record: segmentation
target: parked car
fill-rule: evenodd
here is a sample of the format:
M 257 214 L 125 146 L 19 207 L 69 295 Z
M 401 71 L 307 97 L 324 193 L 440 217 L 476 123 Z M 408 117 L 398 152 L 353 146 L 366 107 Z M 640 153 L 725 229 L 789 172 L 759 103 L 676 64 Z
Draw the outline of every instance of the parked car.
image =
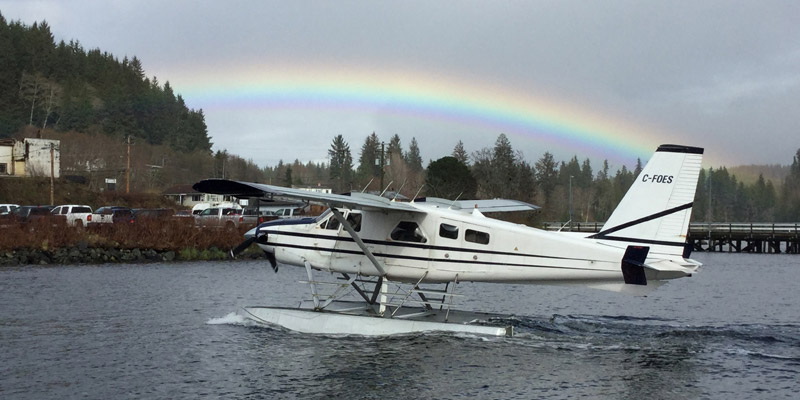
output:
M 161 208 L 155 209 L 145 209 L 141 208 L 139 209 L 134 209 L 132 210 L 134 222 L 142 221 L 161 220 L 165 220 L 171 218 L 175 213 L 174 209 Z
M 55 215 L 61 215 L 65 217 L 68 226 L 86 227 L 92 219 L 92 208 L 87 205 L 61 205 L 52 209 L 51 213 Z
M 55 215 L 50 212 L 53 206 L 22 206 L 14 210 L 13 215 L 16 222 L 24 224 L 38 222 L 50 221 L 55 225 L 65 225 L 66 221 L 65 217 L 60 215 Z
M 175 212 L 174 217 L 183 218 L 189 218 L 193 217 L 191 211 L 187 210 L 179 210 Z
M 15 204 L 0 204 L 0 215 L 7 215 L 12 213 L 15 209 L 19 208 L 19 205 Z
M 89 225 L 97 227 L 110 224 L 127 223 L 134 223 L 133 214 L 131 209 L 127 207 L 113 206 L 105 206 L 97 209 L 92 215 L 92 219 Z

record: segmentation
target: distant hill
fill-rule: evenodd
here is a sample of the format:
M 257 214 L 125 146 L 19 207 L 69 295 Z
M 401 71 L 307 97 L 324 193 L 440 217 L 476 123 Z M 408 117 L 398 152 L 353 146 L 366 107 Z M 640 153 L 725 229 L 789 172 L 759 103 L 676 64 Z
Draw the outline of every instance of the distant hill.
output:
M 748 185 L 755 183 L 758 180 L 759 174 L 762 174 L 765 180 L 771 181 L 776 188 L 781 186 L 785 179 L 789 174 L 791 166 L 775 164 L 773 165 L 747 165 L 728 167 L 727 168 L 730 174 L 735 175 L 738 180 Z
M 168 82 L 160 84 L 156 78 L 147 78 L 140 60 L 136 57 L 119 59 L 110 53 L 95 49 L 85 50 L 78 40 L 55 42 L 47 21 L 35 22 L 29 26 L 17 21 L 8 22 L 0 13 L 0 114 L 0 138 L 19 136 L 25 126 L 65 132 L 101 133 L 119 138 L 131 136 L 155 145 L 166 145 L 179 152 L 210 151 L 211 145 L 202 110 L 189 110 L 180 95 L 174 93 Z

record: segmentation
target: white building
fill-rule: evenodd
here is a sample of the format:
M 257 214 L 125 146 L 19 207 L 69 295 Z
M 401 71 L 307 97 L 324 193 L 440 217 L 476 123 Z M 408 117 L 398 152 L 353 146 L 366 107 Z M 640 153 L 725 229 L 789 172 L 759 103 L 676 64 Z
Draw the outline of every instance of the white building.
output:
M 185 185 L 178 185 L 170 187 L 163 192 L 164 196 L 175 201 L 178 205 L 188 207 L 190 208 L 201 203 L 209 203 L 230 202 L 235 200 L 232 196 L 226 196 L 215 194 L 204 193 L 195 191 L 190 184 Z
M 328 194 L 332 193 L 332 189 L 330 188 L 318 186 L 299 186 L 293 185 L 292 188 L 298 189 L 311 192 L 319 193 Z
M 37 176 L 50 177 L 52 168 L 53 177 L 60 178 L 60 140 L 26 138 L 21 141 L 13 139 L 0 139 L 0 176 L 32 177 Z

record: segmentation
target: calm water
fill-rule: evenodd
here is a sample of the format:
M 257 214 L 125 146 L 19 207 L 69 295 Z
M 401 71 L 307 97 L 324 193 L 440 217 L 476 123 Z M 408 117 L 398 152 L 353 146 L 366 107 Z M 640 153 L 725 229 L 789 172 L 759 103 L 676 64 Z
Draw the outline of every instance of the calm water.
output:
M 296 282 L 305 276 L 305 270 L 285 266 L 277 275 L 263 262 L 37 267 L 0 269 L 0 398 L 306 398 L 632 398 L 797 398 L 800 382 L 800 256 L 696 254 L 707 266 L 695 277 L 669 283 L 645 299 L 586 289 L 510 285 L 460 284 L 458 291 L 468 296 L 468 309 L 512 313 L 517 335 L 512 338 L 488 338 L 460 335 L 434 334 L 380 338 L 312 336 L 259 326 L 245 321 L 236 311 L 246 305 L 296 305 L 307 289 Z

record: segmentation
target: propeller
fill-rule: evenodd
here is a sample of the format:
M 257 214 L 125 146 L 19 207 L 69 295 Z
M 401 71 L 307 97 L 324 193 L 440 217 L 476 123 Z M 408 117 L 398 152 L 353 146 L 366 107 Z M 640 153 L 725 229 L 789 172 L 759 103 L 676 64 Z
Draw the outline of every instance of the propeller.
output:
M 235 259 L 238 254 L 239 254 L 247 248 L 256 240 L 256 236 L 254 236 L 245 240 L 237 246 L 234 248 L 230 250 L 229 254 L 231 258 Z
M 268 235 L 264 234 L 260 236 L 253 236 L 248 238 L 234 248 L 230 250 L 229 254 L 231 258 L 235 259 L 237 255 L 249 247 L 254 242 L 261 238 L 260 243 L 266 243 Z M 277 273 L 278 271 L 278 265 L 274 253 L 270 252 L 264 251 L 265 255 L 271 266 L 273 270 Z

